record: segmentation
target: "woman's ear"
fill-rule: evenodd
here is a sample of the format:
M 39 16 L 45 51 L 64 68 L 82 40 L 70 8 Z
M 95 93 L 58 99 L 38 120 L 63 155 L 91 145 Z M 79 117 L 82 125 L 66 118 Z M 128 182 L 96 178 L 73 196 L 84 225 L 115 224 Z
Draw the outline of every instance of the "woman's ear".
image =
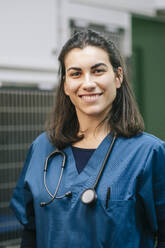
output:
M 120 88 L 123 81 L 123 71 L 122 67 L 118 67 L 116 74 L 116 81 L 117 79 L 116 83 L 116 87 L 119 88 Z

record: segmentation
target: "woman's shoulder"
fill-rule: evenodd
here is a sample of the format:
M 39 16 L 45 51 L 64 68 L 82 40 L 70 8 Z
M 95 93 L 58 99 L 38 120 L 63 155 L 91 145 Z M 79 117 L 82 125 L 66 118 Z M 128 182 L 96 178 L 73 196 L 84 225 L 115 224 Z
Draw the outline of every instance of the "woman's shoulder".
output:
M 52 149 L 52 148 L 55 149 L 55 148 L 51 143 L 48 137 L 48 136 L 47 132 L 43 132 L 35 138 L 32 144 L 33 146 L 37 146 L 36 145 L 40 147 L 41 148 L 43 147 L 44 148 L 46 147 Z
M 138 135 L 134 138 L 136 138 L 143 142 L 149 143 L 151 145 L 155 146 L 159 145 L 158 146 L 164 143 L 165 143 L 164 141 L 152 134 L 146 132 L 142 132 L 141 135 L 138 136 Z
M 143 133 L 137 134 L 137 135 L 130 138 L 120 138 L 121 142 L 127 143 L 128 147 L 130 144 L 130 146 L 139 148 L 139 146 L 142 150 L 144 148 L 153 149 L 158 149 L 163 146 L 165 149 L 165 141 L 164 141 L 157 137 L 152 134 L 145 132 L 141 132 Z
M 34 140 L 33 143 L 47 142 L 49 141 L 48 138 L 47 133 L 45 132 L 40 133 Z

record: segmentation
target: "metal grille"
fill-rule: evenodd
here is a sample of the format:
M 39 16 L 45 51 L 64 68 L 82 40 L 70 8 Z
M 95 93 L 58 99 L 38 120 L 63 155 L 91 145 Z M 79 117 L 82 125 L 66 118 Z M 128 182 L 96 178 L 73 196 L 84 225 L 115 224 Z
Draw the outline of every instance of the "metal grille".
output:
M 81 31 L 87 28 L 92 29 L 101 33 L 107 37 L 109 39 L 115 43 L 115 44 L 122 53 L 122 45 L 124 33 L 124 29 L 120 28 L 108 27 L 105 25 L 100 24 L 96 23 L 92 23 L 88 22 L 87 23 L 83 22 L 80 23 L 75 20 L 71 19 L 69 24 L 70 26 L 71 35 L 78 31 Z
M 16 219 L 9 207 L 9 202 L 14 188 L 18 179 L 28 148 L 30 144 L 34 139 L 40 133 L 44 130 L 45 122 L 46 117 L 50 110 L 53 104 L 54 96 L 54 92 L 46 91 L 35 90 L 25 89 L 5 89 L 1 88 L 0 91 L 0 247 L 4 247 L 9 244 L 13 244 L 19 241 L 21 233 L 21 226 Z

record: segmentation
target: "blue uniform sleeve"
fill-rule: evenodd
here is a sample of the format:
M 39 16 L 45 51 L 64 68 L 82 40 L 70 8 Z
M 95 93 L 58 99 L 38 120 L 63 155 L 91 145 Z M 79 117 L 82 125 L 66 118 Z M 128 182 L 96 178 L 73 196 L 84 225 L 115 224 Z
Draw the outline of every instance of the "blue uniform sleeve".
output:
M 165 230 L 160 223 L 165 223 L 165 142 L 161 142 L 152 150 L 148 157 L 144 171 L 141 180 L 139 193 L 142 198 L 147 218 L 151 228 L 151 230 L 155 231 L 156 230 L 161 233 Z
M 24 181 L 28 167 L 30 163 L 34 148 L 34 145 L 32 144 L 27 154 L 27 155 L 21 174 L 15 189 L 14 188 L 12 199 L 11 197 L 10 207 L 11 207 L 20 223 L 24 225 L 26 229 L 33 230 L 35 229 L 35 222 L 33 204 L 33 200 L 32 195 L 30 191 L 26 186 L 24 183 Z

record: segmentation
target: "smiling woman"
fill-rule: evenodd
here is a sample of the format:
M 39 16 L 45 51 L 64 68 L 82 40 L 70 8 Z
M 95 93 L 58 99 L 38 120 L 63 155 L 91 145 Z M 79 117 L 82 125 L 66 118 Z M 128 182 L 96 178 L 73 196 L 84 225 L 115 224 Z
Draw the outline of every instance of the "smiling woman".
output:
M 131 89 L 128 83 L 124 67 L 123 61 L 118 50 L 112 42 L 94 31 L 89 30 L 86 32 L 78 32 L 66 42 L 59 56 L 60 68 L 59 72 L 60 76 L 60 82 L 56 97 L 56 104 L 52 116 L 48 123 L 48 129 L 49 137 L 52 143 L 60 148 L 62 148 L 70 144 L 75 144 L 83 147 L 85 142 L 88 148 L 98 147 L 98 145 L 108 132 L 114 133 L 126 137 L 131 137 L 144 130 L 143 121 L 139 112 Z M 96 134 L 94 137 L 92 133 Z M 93 140 L 95 141 L 93 145 Z
M 117 74 L 114 73 L 113 68 L 109 60 L 108 54 L 102 49 L 97 47 L 91 46 L 87 46 L 82 49 L 77 48 L 73 49 L 66 55 L 65 59 L 66 75 L 65 73 L 64 90 L 66 95 L 68 95 L 72 103 L 75 107 L 76 112 L 79 122 L 81 125 L 80 129 L 84 129 L 86 118 L 97 118 L 98 124 L 102 122 L 106 116 L 108 110 L 108 113 L 112 107 L 112 104 L 116 96 L 117 88 L 121 88 L 122 78 L 122 69 L 118 67 L 118 73 L 120 70 L 120 78 L 119 73 Z
M 152 135 L 143 132 L 143 121 L 136 105 L 131 88 L 128 83 L 121 56 L 113 43 L 98 33 L 91 30 L 87 30 L 77 33 L 66 42 L 59 56 L 60 68 L 59 73 L 60 81 L 56 96 L 56 104 L 48 123 L 47 136 L 44 132 L 32 144 L 26 159 L 24 167 L 11 201 L 11 206 L 24 227 L 21 248 L 51 248 L 55 247 L 66 248 L 84 247 L 89 248 L 122 248 L 154 248 L 155 239 L 158 238 L 158 248 L 165 248 L 165 188 L 165 168 L 164 164 L 165 158 L 165 143 Z

